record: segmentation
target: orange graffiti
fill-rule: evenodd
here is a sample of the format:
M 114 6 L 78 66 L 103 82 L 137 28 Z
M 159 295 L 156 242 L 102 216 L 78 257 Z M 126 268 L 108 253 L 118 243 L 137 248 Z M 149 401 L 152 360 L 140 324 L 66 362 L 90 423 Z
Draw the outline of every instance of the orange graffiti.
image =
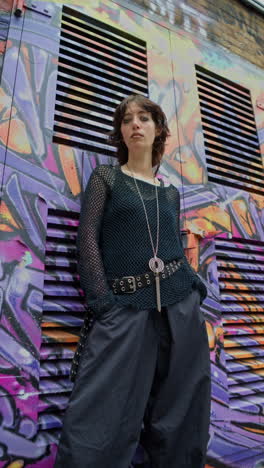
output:
M 0 54 L 3 54 L 5 51 L 5 43 L 6 45 L 5 41 L 0 41 Z
M 62 145 L 58 147 L 60 160 L 64 174 L 69 186 L 72 193 L 75 196 L 79 194 L 81 190 L 78 174 L 75 161 L 75 155 L 74 150 L 70 147 Z
M 215 205 L 207 206 L 207 207 L 196 210 L 195 217 L 191 216 L 188 219 L 188 213 L 185 215 L 187 216 L 186 223 L 186 228 L 192 232 L 199 233 L 203 233 L 203 237 L 209 236 L 213 236 L 223 232 L 231 232 L 230 214 L 223 209 Z
M 49 342 L 55 341 L 59 343 L 62 342 L 75 343 L 73 342 L 77 343 L 79 339 L 79 336 L 72 333 L 66 331 L 56 330 L 43 330 L 43 336 L 45 341 L 51 341 Z
M 239 218 L 241 223 L 243 226 L 247 234 L 251 237 L 253 237 L 254 233 L 256 232 L 256 228 L 253 222 L 250 212 L 249 208 L 245 200 L 239 199 L 241 200 L 233 200 L 232 204 L 234 211 Z
M 9 96 L 4 92 L 3 88 L 0 87 L 0 113 L 1 111 L 2 113 L 5 108 L 9 108 L 11 105 L 11 97 Z
M 1 119 L 0 130 L 0 142 L 2 142 L 5 146 L 6 144 L 7 135 L 9 139 L 8 144 L 10 149 L 20 153 L 27 154 L 31 154 L 31 148 L 29 140 L 27 134 L 25 125 L 22 120 L 17 117 L 17 110 L 15 106 L 11 107 L 11 98 L 5 92 L 2 87 L 0 89 L 0 112 L 3 112 Z M 9 120 L 11 117 L 11 121 Z
M 30 82 L 32 81 L 31 73 L 30 60 L 28 48 L 26 46 L 22 46 L 21 49 L 21 51 L 24 56 L 23 62 L 25 66 L 26 71 L 29 83 Z
M 179 155 L 177 160 L 172 160 L 170 163 L 175 169 L 178 173 L 182 173 L 183 177 L 187 179 L 190 183 L 197 184 L 201 184 L 205 182 L 205 177 L 204 170 L 199 161 L 199 158 L 194 154 L 193 149 L 191 143 L 195 137 L 195 133 L 197 130 L 197 124 L 195 116 L 192 116 L 191 120 L 189 121 L 187 129 L 182 127 L 182 125 L 179 125 L 179 137 L 180 147 L 178 151 Z M 187 130 L 188 136 L 186 135 Z
M 13 118 L 10 123 L 9 136 L 9 140 L 8 144 L 10 149 L 20 153 L 27 154 L 31 154 L 31 147 L 28 138 L 25 125 L 22 120 L 17 118 Z M 4 121 L 0 128 L 8 127 L 8 121 Z M 1 135 L 0 138 L 1 140 Z
M 217 328 L 215 331 L 212 325 L 209 321 L 206 321 L 206 326 L 208 338 L 209 346 L 210 350 L 212 350 L 215 348 L 216 338 L 216 334 Z M 222 332 L 223 334 L 223 330 L 221 328 Z
M 20 226 L 18 225 L 4 201 L 2 201 L 0 208 L 0 228 L 2 232 L 11 232 L 15 230 L 20 229 Z
M 251 195 L 256 204 L 258 209 L 260 210 L 264 209 L 264 197 L 259 195 L 255 194 L 252 193 Z

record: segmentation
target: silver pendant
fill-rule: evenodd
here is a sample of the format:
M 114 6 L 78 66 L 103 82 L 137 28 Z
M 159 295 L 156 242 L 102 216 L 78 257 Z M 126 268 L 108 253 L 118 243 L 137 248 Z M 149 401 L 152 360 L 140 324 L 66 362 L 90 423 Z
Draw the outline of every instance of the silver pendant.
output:
M 159 273 L 163 271 L 164 269 L 164 263 L 161 259 L 157 257 L 154 257 L 149 260 L 149 266 L 150 270 L 154 272 L 155 273 Z
M 157 309 L 160 313 L 161 311 L 161 306 L 160 287 L 160 282 L 159 273 L 163 271 L 164 269 L 164 263 L 160 258 L 156 257 L 149 259 L 149 266 L 151 270 L 152 271 L 153 271 L 155 275 L 156 291 L 156 297 Z
M 160 282 L 159 273 L 156 273 L 155 275 L 156 291 L 156 297 L 157 309 L 160 313 L 161 311 L 161 301 L 160 286 Z

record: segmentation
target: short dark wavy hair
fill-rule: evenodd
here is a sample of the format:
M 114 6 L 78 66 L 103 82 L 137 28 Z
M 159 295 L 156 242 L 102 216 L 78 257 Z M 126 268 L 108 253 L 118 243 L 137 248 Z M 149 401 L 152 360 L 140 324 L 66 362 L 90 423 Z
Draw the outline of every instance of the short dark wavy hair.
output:
M 170 134 L 166 117 L 160 106 L 144 96 L 136 94 L 134 95 L 130 95 L 119 104 L 116 109 L 113 116 L 113 129 L 109 134 L 109 140 L 117 149 L 117 157 L 120 165 L 125 164 L 128 160 L 128 150 L 121 133 L 121 126 L 127 107 L 131 102 L 135 102 L 143 109 L 151 114 L 156 127 L 159 131 L 159 135 L 157 135 L 153 143 L 152 154 L 152 166 L 159 165 L 165 150 L 165 145 L 166 139 Z

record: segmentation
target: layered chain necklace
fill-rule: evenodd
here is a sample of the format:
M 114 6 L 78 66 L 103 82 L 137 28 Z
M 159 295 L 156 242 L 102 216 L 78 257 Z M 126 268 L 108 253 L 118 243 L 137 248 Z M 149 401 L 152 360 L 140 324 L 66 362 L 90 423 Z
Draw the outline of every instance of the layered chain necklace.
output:
M 157 256 L 159 243 L 159 228 L 160 224 L 159 215 L 159 205 L 158 196 L 157 185 L 155 184 L 156 202 L 157 208 L 157 229 L 156 244 L 155 248 L 148 218 L 147 212 L 143 198 L 138 186 L 134 173 L 129 169 L 128 164 L 126 164 L 129 171 L 132 175 L 135 183 L 136 188 L 140 197 L 143 207 L 145 215 L 148 231 L 153 253 L 153 257 L 149 261 L 149 266 L 150 270 L 154 273 L 155 277 L 156 287 L 156 292 L 157 308 L 160 313 L 161 311 L 160 286 L 160 280 L 159 275 L 164 269 L 164 261 Z M 154 183 L 155 183 L 155 179 L 153 176 Z

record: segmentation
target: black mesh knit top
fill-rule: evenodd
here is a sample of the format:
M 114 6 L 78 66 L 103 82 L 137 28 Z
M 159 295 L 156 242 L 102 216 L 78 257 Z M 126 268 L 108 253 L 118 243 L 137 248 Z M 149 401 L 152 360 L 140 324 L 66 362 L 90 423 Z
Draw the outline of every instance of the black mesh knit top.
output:
M 121 305 L 131 304 L 138 309 L 155 308 L 156 304 L 155 284 L 151 284 L 131 294 L 125 294 L 115 295 L 109 285 L 107 280 L 121 277 L 146 273 L 149 269 L 148 263 L 153 254 L 143 206 L 137 190 L 133 177 L 122 172 L 120 165 L 99 165 L 92 173 L 86 188 L 82 202 L 77 240 L 78 269 L 81 286 L 85 294 L 85 304 L 98 315 L 108 310 L 117 303 Z M 158 192 L 160 219 L 160 228 L 158 256 L 166 263 L 170 261 L 184 257 L 184 261 L 180 268 L 171 276 L 160 282 L 161 294 L 161 305 L 166 306 L 180 301 L 188 295 L 195 283 L 201 294 L 201 301 L 207 296 L 206 287 L 195 272 L 190 266 L 184 254 L 180 236 L 180 197 L 178 189 L 172 185 L 166 186 L 161 180 L 161 185 L 157 187 Z M 145 181 L 137 179 L 137 183 L 143 198 L 147 212 L 154 245 L 156 245 L 157 220 L 155 186 Z

